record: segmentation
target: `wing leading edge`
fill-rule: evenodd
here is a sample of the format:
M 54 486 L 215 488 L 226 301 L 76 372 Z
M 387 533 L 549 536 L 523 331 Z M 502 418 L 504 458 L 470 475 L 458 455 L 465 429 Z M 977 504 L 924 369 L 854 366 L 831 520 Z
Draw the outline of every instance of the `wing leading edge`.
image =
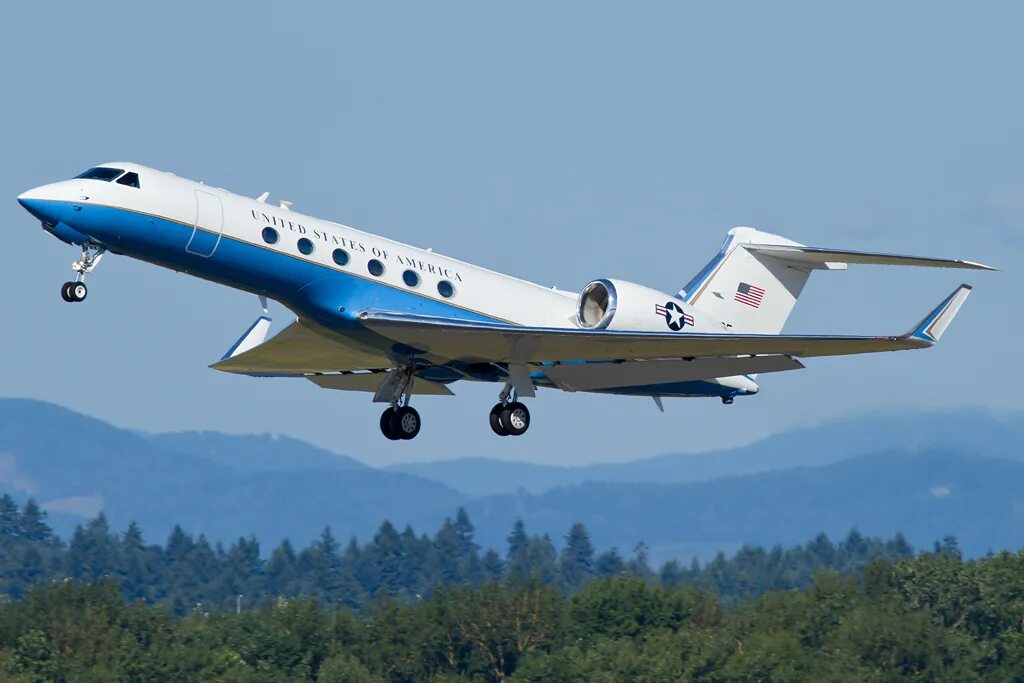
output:
M 601 361 L 739 356 L 782 355 L 800 358 L 859 354 L 927 348 L 936 343 L 972 289 L 964 283 L 910 331 L 899 336 L 850 336 L 679 334 L 648 332 L 615 332 L 573 329 L 526 327 L 379 311 L 364 311 L 359 315 L 363 324 L 380 335 L 440 361 L 531 363 L 567 361 Z

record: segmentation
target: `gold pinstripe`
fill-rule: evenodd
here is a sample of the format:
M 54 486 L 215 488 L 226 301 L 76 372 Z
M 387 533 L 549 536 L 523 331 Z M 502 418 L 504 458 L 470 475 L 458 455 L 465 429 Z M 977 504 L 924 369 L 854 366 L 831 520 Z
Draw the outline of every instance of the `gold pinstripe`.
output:
M 321 262 L 273 249 L 265 245 L 253 242 L 237 237 L 228 235 L 227 238 L 240 243 L 299 260 L 367 281 L 372 282 L 428 300 L 440 303 L 506 323 L 512 325 L 519 326 L 519 323 L 502 318 L 487 312 L 481 311 L 443 299 L 434 298 L 413 290 L 395 285 L 382 280 L 363 275 Z M 218 233 L 193 224 L 181 221 L 176 219 L 131 208 L 106 204 L 92 203 L 86 205 L 125 211 L 178 224 L 191 229 L 197 229 L 211 235 L 219 235 L 223 240 L 225 236 L 223 232 Z

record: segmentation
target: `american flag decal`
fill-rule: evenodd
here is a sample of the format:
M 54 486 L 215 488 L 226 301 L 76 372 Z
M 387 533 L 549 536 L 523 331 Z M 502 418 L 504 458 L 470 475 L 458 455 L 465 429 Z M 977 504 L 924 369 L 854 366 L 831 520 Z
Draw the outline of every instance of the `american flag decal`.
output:
M 734 300 L 754 308 L 759 308 L 765 293 L 765 289 L 741 281 L 734 296 Z

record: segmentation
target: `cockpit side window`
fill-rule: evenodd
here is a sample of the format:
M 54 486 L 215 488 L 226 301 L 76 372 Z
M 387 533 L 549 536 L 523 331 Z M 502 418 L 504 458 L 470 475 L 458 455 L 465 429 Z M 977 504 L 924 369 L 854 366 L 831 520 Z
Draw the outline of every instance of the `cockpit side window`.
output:
M 134 172 L 127 172 L 115 182 L 120 184 L 136 188 L 140 188 L 139 178 L 138 174 Z
M 77 176 L 78 179 L 92 179 L 109 182 L 120 176 L 125 171 L 121 169 L 106 167 L 94 167 Z

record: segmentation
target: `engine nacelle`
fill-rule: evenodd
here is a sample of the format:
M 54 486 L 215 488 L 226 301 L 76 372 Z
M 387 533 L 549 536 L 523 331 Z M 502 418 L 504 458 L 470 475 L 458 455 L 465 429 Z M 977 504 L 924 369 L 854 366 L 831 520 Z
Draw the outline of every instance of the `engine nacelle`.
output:
M 583 329 L 602 329 L 622 331 L 678 331 L 694 325 L 694 318 L 688 306 L 674 296 L 631 282 L 619 280 L 600 279 L 592 282 L 583 289 L 578 299 L 576 313 L 577 322 Z

